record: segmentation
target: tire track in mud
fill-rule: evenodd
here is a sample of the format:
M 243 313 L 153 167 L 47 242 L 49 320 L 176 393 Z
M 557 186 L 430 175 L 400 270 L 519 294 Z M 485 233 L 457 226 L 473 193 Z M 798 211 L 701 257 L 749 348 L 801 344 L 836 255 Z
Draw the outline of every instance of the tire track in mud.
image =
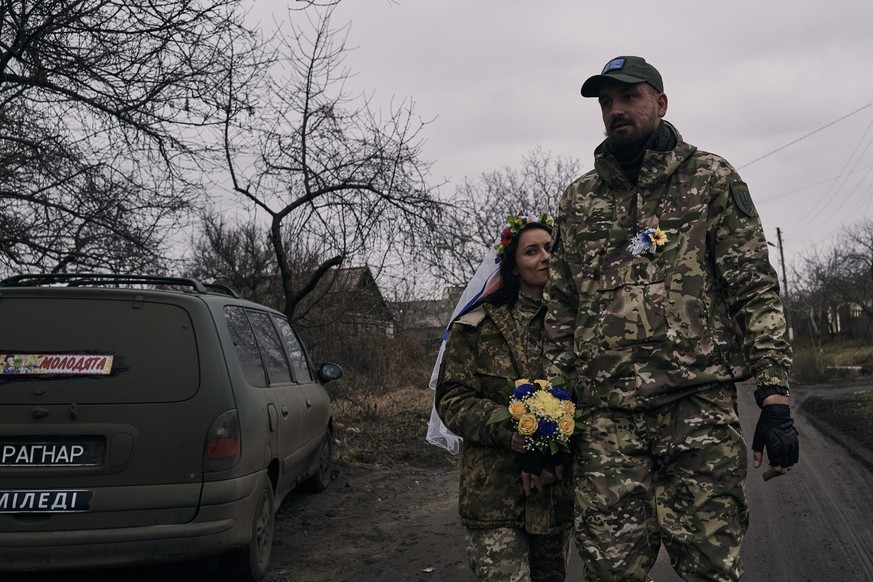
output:
M 870 469 L 848 450 L 850 446 L 835 433 L 806 415 L 800 403 L 806 398 L 823 394 L 833 395 L 859 387 L 810 386 L 794 389 L 792 396 L 792 409 L 801 440 L 801 461 L 789 475 L 764 483 L 758 470 L 750 468 L 750 476 L 747 481 L 751 518 L 749 534 L 743 548 L 743 557 L 746 567 L 744 581 L 783 580 L 859 582 L 873 580 L 873 525 L 869 516 L 869 508 L 873 503 L 873 496 L 869 484 L 873 479 Z M 748 445 L 750 444 L 757 416 L 757 406 L 741 388 L 741 416 Z
M 806 390 L 795 406 L 798 428 L 803 431 L 801 451 L 805 440 L 807 451 L 814 452 L 811 462 L 802 464 L 802 468 L 808 479 L 800 482 L 805 495 L 807 505 L 832 532 L 833 536 L 829 540 L 838 553 L 844 554 L 845 563 L 856 580 L 873 580 L 873 529 L 869 512 L 873 497 L 869 493 L 873 478 L 866 460 L 871 452 L 859 449 L 859 444 L 849 437 L 806 415 L 800 405 L 804 399 L 821 392 L 829 393 L 857 390 L 855 387 L 838 388 L 827 387 Z M 821 537 L 827 532 L 818 532 Z

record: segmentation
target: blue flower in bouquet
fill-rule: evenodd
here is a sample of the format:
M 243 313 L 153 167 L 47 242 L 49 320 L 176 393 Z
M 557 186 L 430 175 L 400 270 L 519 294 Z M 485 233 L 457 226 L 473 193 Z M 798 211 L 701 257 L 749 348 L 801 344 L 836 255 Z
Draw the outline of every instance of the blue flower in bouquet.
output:
M 526 381 L 517 384 L 513 392 L 512 397 L 518 400 L 523 400 L 531 396 L 536 392 L 537 388 L 534 384 L 529 381 L 525 380 Z
M 560 400 L 570 400 L 570 395 L 563 389 L 559 387 L 552 387 L 549 391 L 552 395 Z
M 549 439 L 558 436 L 559 432 L 558 422 L 548 417 L 544 417 L 539 419 L 537 432 L 535 436 L 541 437 Z

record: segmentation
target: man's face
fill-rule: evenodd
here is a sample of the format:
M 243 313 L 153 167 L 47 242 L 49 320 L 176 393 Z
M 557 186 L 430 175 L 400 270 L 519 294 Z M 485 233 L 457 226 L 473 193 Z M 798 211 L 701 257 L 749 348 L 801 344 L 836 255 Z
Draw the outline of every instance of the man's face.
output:
M 618 149 L 634 149 L 642 146 L 658 126 L 667 109 L 667 98 L 665 94 L 659 93 L 646 83 L 628 84 L 613 80 L 606 80 L 600 86 L 598 98 L 602 113 L 607 137 L 611 144 Z

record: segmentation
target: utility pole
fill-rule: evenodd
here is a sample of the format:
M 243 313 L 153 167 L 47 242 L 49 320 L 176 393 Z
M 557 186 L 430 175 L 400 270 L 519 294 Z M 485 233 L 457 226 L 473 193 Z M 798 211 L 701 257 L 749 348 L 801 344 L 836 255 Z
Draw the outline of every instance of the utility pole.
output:
M 780 259 L 780 263 L 782 271 L 783 289 L 783 297 L 787 304 L 788 292 L 788 286 L 784 256 L 781 230 L 778 226 L 776 229 L 777 235 L 778 248 Z M 784 306 L 789 341 L 793 341 L 794 337 L 793 328 L 791 324 L 791 320 L 789 310 L 787 305 Z

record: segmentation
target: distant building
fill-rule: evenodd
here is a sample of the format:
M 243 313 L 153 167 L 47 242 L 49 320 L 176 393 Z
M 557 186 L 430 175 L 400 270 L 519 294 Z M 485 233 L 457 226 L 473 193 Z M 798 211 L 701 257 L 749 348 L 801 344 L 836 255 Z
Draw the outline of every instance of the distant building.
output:
M 313 290 L 302 299 L 295 309 L 294 320 L 296 326 L 309 329 L 340 326 L 344 329 L 343 333 L 356 334 L 375 331 L 390 337 L 394 335 L 395 324 L 393 314 L 382 294 L 369 267 L 331 268 L 320 279 Z M 254 294 L 256 301 L 283 311 L 284 297 L 278 275 L 259 280 L 256 290 L 240 293 L 247 298 Z M 292 284 L 298 289 L 308 281 L 312 271 L 295 273 Z M 215 282 L 227 285 L 225 281 Z
M 792 323 L 795 333 L 795 337 L 816 336 L 827 336 L 831 338 L 843 337 L 848 338 L 869 339 L 873 333 L 873 318 L 869 315 L 872 311 L 869 305 L 865 306 L 854 302 L 843 302 L 839 303 L 807 306 L 804 310 L 795 310 L 791 312 Z
M 433 300 L 424 300 L 397 302 L 391 304 L 398 332 L 404 332 L 416 335 L 424 339 L 440 340 L 448 323 L 454 308 L 464 288 L 459 286 L 444 288 L 441 298 Z
M 376 331 L 392 338 L 395 332 L 395 319 L 392 311 L 383 296 L 369 267 L 332 268 L 320 279 L 313 292 L 304 297 L 296 311 L 296 318 L 302 326 L 309 327 L 330 324 L 342 324 L 351 334 Z
M 831 321 L 831 327 L 834 332 L 857 338 L 869 338 L 871 331 L 871 320 L 867 313 L 869 313 L 869 309 L 865 310 L 863 306 L 857 303 L 843 303 L 836 307 L 829 314 Z

